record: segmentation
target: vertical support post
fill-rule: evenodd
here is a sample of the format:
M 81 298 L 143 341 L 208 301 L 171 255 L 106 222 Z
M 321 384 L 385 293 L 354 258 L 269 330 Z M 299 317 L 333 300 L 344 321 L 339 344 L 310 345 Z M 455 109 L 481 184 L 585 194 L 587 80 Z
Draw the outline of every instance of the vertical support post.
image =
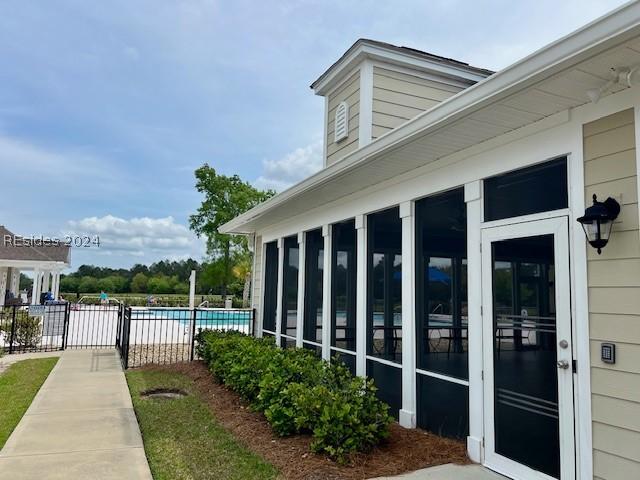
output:
M 366 330 L 367 320 L 367 242 L 366 215 L 359 215 L 355 217 L 355 225 L 357 237 L 356 281 L 356 375 L 366 377 L 366 342 L 367 334 Z
M 402 360 L 402 408 L 399 412 L 399 424 L 406 428 L 416 428 L 416 348 L 415 335 L 416 329 L 415 306 L 415 213 L 414 202 L 400 203 L 400 216 L 402 223 Z
M 40 281 L 41 273 L 39 269 L 36 269 L 34 272 L 33 284 L 32 289 L 32 293 L 31 304 L 35 304 L 34 305 L 39 303 L 39 285 Z
M 332 227 L 329 223 L 322 226 L 323 244 L 323 281 L 322 314 L 322 358 L 327 361 L 330 361 L 331 327 L 332 303 L 332 251 Z
M 303 345 L 304 321 L 305 291 L 306 259 L 306 236 L 305 232 L 300 232 L 298 235 L 298 285 L 297 308 L 296 341 L 296 346 L 301 349 Z
M 41 293 L 44 293 L 49 291 L 50 287 L 50 283 L 51 271 L 48 270 L 43 273 L 43 276 L 42 289 Z
M 16 297 L 17 297 L 19 293 L 19 289 L 20 271 L 18 268 L 13 267 L 11 270 L 10 289 L 11 293 Z
M 9 280 L 8 277 L 12 270 L 5 267 L 1 267 L 0 270 L 0 307 L 4 306 L 5 300 L 5 293 L 7 289 L 7 284 Z
M 190 310 L 194 310 L 195 306 L 195 301 L 196 279 L 196 271 L 192 269 L 189 279 L 190 283 L 189 296 L 189 308 Z
M 482 308 L 481 235 L 480 225 L 482 220 L 481 195 L 481 185 L 479 180 L 464 185 L 467 214 L 467 240 L 468 284 L 468 352 L 469 400 L 469 435 L 467 439 L 467 449 L 470 459 L 475 462 L 482 462 L 483 418 L 484 414 L 483 401 L 483 347 Z
M 284 264 L 284 245 L 283 238 L 277 238 L 278 256 L 277 290 L 276 317 L 276 334 L 275 336 L 276 344 L 279 348 L 281 345 L 282 321 L 283 307 L 283 286 Z
M 67 346 L 68 338 L 69 325 L 70 315 L 70 303 L 67 302 L 65 305 L 65 314 L 63 330 L 63 334 L 61 350 L 65 350 Z

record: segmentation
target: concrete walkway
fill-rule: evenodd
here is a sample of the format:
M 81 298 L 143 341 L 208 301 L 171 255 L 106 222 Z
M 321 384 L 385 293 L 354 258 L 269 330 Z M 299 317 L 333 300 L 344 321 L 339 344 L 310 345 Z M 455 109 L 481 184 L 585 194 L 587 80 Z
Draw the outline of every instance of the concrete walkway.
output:
M 143 444 L 126 382 L 116 350 L 69 350 L 64 352 L 28 410 L 0 452 L 0 480 L 29 480 L 33 479 L 70 480 L 152 479 L 143 448 Z
M 447 464 L 423 469 L 402 475 L 391 477 L 380 477 L 376 480 L 472 480 L 508 480 L 507 478 L 489 470 L 479 465 L 464 465 Z

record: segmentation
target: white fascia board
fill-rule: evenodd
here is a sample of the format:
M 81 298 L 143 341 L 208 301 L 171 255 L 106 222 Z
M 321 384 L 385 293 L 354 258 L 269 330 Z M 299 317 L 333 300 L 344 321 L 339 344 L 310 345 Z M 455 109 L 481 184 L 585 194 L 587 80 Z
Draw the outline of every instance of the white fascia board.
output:
M 421 136 L 442 128 L 455 121 L 531 86 L 599 53 L 616 46 L 640 34 L 640 2 L 633 2 L 624 5 L 605 16 L 545 47 L 486 79 L 453 96 L 367 145 L 348 154 L 340 160 L 227 223 L 220 228 L 221 233 L 251 233 L 243 228 L 244 224 L 299 195 L 336 178 L 365 163 L 373 157 L 382 155 Z
M 347 76 L 347 72 L 351 71 L 357 64 L 366 59 L 370 59 L 416 69 L 425 72 L 456 79 L 464 79 L 471 83 L 478 82 L 486 78 L 488 74 L 480 73 L 476 67 L 459 66 L 446 61 L 430 60 L 412 53 L 408 50 L 404 52 L 369 43 L 365 40 L 359 42 L 339 61 L 335 64 L 312 85 L 315 95 L 326 95 L 333 87 Z

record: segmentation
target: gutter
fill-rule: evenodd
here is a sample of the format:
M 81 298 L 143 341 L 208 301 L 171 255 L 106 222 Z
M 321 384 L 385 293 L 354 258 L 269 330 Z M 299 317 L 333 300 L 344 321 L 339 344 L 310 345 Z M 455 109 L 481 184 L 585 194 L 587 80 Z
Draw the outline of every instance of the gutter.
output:
M 590 23 L 578 30 L 548 45 L 506 68 L 451 97 L 363 147 L 348 154 L 340 160 L 221 226 L 220 233 L 252 233 L 252 230 L 243 230 L 242 226 L 248 222 L 264 215 L 270 210 L 343 175 L 364 164 L 370 159 L 382 155 L 411 141 L 420 136 L 432 133 L 474 112 L 519 92 L 552 76 L 557 73 L 630 39 L 640 34 L 640 2 L 633 1 Z

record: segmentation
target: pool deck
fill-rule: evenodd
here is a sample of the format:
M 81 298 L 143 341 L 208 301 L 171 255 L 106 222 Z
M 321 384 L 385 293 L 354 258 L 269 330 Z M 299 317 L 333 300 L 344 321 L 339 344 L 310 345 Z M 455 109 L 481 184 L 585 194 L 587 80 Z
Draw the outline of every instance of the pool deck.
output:
M 36 396 L 32 404 L 0 452 L 0 480 L 39 480 L 44 478 L 54 480 L 114 480 L 118 479 L 145 480 L 152 479 L 144 451 L 141 435 L 118 354 L 114 349 L 101 350 L 68 350 L 62 353 L 60 359 Z

